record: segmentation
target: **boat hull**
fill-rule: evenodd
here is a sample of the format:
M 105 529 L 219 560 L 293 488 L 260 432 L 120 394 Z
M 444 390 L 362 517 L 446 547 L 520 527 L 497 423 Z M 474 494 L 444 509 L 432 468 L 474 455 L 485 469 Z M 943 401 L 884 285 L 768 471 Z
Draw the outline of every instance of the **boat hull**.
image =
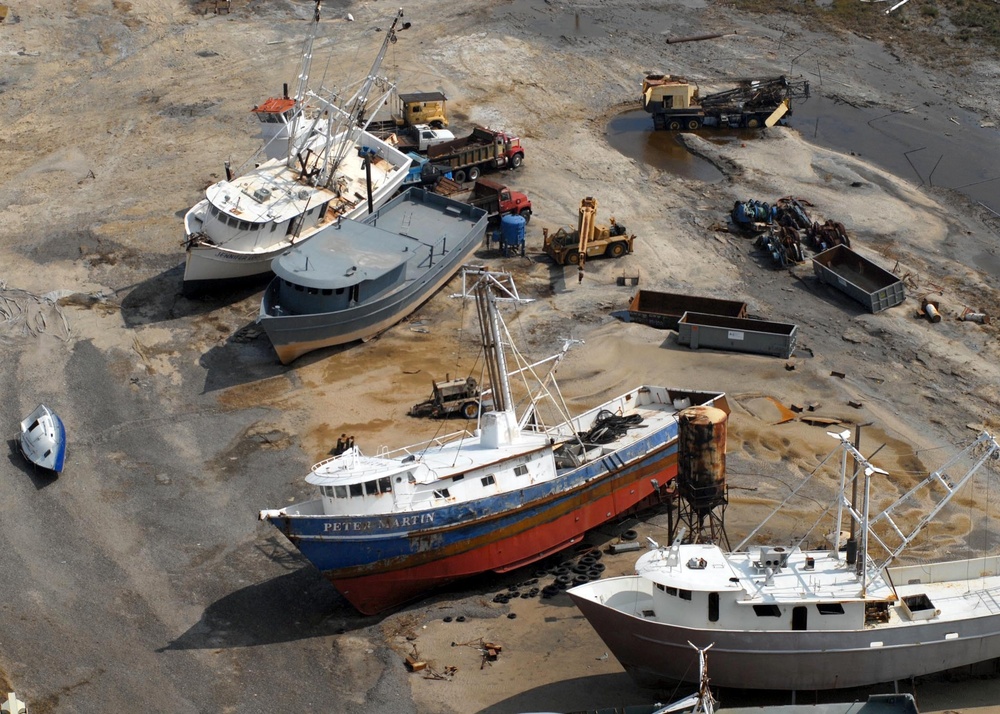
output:
M 269 286 L 263 297 L 258 321 L 268 336 L 282 364 L 288 364 L 306 353 L 322 348 L 346 344 L 374 336 L 393 326 L 412 313 L 450 280 L 482 244 L 489 219 L 482 210 L 480 219 L 470 224 L 468 230 L 457 243 L 447 244 L 444 253 L 436 256 L 431 266 L 414 270 L 414 277 L 397 288 L 379 296 L 342 310 L 301 314 L 277 314 L 273 306 L 279 302 L 282 278 L 276 277 Z M 405 195 L 394 200 L 393 204 L 405 205 Z M 463 210 L 471 214 L 471 207 L 463 206 Z M 418 256 L 412 259 L 413 264 L 422 259 Z M 450 221 L 455 214 L 446 214 Z M 417 188 L 409 192 L 420 192 Z
M 655 504 L 667 483 L 677 475 L 677 418 L 644 436 L 579 467 L 561 471 L 555 479 L 496 496 L 425 511 L 382 516 L 339 518 L 322 515 L 297 515 L 279 512 L 267 516 L 361 613 L 374 614 L 402 604 L 430 590 L 462 578 L 486 572 L 502 572 L 530 564 L 579 541 L 586 532 L 636 508 Z M 701 403 L 712 404 L 716 397 L 702 396 Z
M 45 405 L 40 405 L 20 423 L 20 449 L 24 457 L 35 465 L 59 474 L 64 468 L 67 441 L 65 427 L 60 417 Z
M 702 648 L 712 645 L 709 664 L 713 686 L 777 690 L 822 690 L 867 686 L 935 673 L 1000 657 L 1000 615 L 938 622 L 929 621 L 888 628 L 823 631 L 743 631 L 696 629 L 658 622 L 615 607 L 613 603 L 631 599 L 627 609 L 642 611 L 643 595 L 639 576 L 628 576 L 579 586 L 568 591 L 571 598 L 633 680 L 642 687 L 660 687 L 678 682 L 697 682 L 698 656 L 689 643 Z

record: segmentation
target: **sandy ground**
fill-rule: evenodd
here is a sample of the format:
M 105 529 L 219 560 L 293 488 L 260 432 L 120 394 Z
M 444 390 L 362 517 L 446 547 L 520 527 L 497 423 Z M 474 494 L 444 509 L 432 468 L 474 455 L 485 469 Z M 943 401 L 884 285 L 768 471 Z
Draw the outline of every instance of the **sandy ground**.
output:
M 360 618 L 256 513 L 311 493 L 301 476 L 347 431 L 366 449 L 410 443 L 457 426 L 406 418 L 436 378 L 474 369 L 474 311 L 441 293 L 409 320 L 369 343 L 311 354 L 283 368 L 253 323 L 260 297 L 254 289 L 193 301 L 180 296 L 182 216 L 231 159 L 236 166 L 256 148 L 250 107 L 294 80 L 311 2 L 235 2 L 230 15 L 204 13 L 210 2 L 57 0 L 19 6 L 0 30 L 4 181 L 0 183 L 1 415 L 9 430 L 40 401 L 55 407 L 70 427 L 68 470 L 54 481 L 28 469 L 14 448 L 0 467 L 0 564 L 6 583 L 0 606 L 0 690 L 15 688 L 36 712 L 127 711 L 242 712 L 281 711 L 466 712 L 560 711 L 670 698 L 672 693 L 637 690 L 565 597 L 494 604 L 493 594 L 536 576 L 530 571 L 472 582 L 381 618 Z M 996 117 L 997 98 L 982 91 L 997 75 L 997 64 L 985 58 L 953 75 L 930 72 L 862 37 L 819 34 L 781 16 L 744 16 L 699 0 L 662 4 L 487 2 L 446 5 L 419 0 L 405 10 L 413 25 L 388 54 L 384 68 L 407 91 L 443 89 L 459 125 L 490 124 L 519 133 L 528 148 L 526 165 L 507 179 L 535 203 L 527 258 L 482 260 L 514 271 L 521 294 L 538 299 L 519 310 L 518 340 L 540 358 L 571 337 L 584 340 L 559 367 L 560 385 L 572 408 L 585 408 L 641 382 L 726 391 L 731 397 L 728 530 L 734 543 L 831 448 L 824 429 L 797 421 L 778 425 L 771 397 L 786 405 L 817 403 L 815 414 L 865 426 L 863 441 L 901 489 L 984 426 L 995 430 L 1000 397 L 995 327 L 954 320 L 965 305 L 998 315 L 995 228 L 984 211 L 961 198 L 895 178 L 859 158 L 812 147 L 793 129 L 778 128 L 757 139 L 720 145 L 692 135 L 684 140 L 726 175 L 715 184 L 681 180 L 626 158 L 606 145 L 607 119 L 635 105 L 642 73 L 655 69 L 706 79 L 781 72 L 805 46 L 823 92 L 890 109 L 926 95 Z M 715 230 L 736 198 L 807 196 L 817 217 L 844 221 L 858 251 L 906 278 L 906 304 L 874 316 L 812 278 L 810 264 L 775 272 L 745 238 Z M 640 287 L 747 300 L 753 314 L 800 326 L 793 371 L 781 359 L 680 348 L 673 334 L 615 320 L 636 288 L 616 285 L 618 275 L 641 275 Z M 542 226 L 570 225 L 585 194 L 599 198 L 599 221 L 613 214 L 638 236 L 636 254 L 615 262 L 591 261 L 584 280 L 538 256 Z M 377 3 L 328 4 L 313 71 L 329 86 L 367 70 L 389 9 Z M 990 544 L 989 487 L 966 496 L 919 544 L 919 555 L 961 555 Z M 1000 697 L 995 679 L 917 683 L 922 710 L 987 711 Z M 707 27 L 741 27 L 741 35 L 719 43 L 664 44 L 662 32 L 693 35 Z M 666 525 L 658 519 L 611 524 L 591 539 L 604 546 L 629 527 L 662 540 Z M 935 325 L 914 317 L 920 294 L 941 298 L 945 320 Z M 406 673 L 406 654 L 420 655 L 436 676 Z M 483 664 L 479 640 L 503 644 L 498 661 Z M 609 572 L 629 572 L 635 554 L 607 558 Z M 774 528 L 801 528 L 806 510 Z

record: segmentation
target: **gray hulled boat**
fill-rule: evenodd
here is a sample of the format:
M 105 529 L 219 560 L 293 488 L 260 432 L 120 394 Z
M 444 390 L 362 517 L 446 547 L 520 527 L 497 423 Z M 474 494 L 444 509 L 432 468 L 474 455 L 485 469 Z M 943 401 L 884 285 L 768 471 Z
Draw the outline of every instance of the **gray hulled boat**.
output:
M 373 336 L 402 320 L 447 282 L 483 241 L 487 225 L 487 214 L 484 210 L 417 188 L 411 188 L 362 220 L 340 220 L 306 243 L 276 257 L 271 266 L 276 276 L 265 291 L 258 320 L 272 342 L 281 362 L 287 364 L 311 350 L 348 343 Z

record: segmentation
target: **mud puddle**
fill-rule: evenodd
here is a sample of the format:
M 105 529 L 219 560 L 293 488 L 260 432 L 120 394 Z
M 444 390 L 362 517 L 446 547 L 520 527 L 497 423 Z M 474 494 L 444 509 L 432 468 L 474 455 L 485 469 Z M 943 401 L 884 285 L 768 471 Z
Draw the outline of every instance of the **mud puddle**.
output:
M 609 123 L 607 129 L 608 143 L 621 154 L 658 169 L 686 179 L 693 179 L 711 183 L 723 179 L 723 174 L 711 163 L 690 153 L 677 139 L 677 132 L 657 131 L 653 129 L 651 116 L 643 110 L 634 110 L 617 115 Z M 702 134 L 703 138 L 715 143 L 724 143 L 747 140 L 757 133 L 752 130 L 722 130 Z

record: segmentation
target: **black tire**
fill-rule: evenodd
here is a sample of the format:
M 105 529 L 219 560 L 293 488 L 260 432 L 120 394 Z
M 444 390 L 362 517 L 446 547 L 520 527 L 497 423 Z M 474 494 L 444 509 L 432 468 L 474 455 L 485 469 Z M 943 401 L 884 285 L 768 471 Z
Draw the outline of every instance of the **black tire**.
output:
M 573 581 L 575 585 L 581 585 L 586 583 L 590 581 L 589 573 L 583 573 L 575 576 L 574 581 Z
M 511 157 L 510 162 L 510 166 L 515 169 L 520 167 L 523 162 L 523 155 L 519 153 Z
M 578 265 L 580 258 L 579 252 L 576 250 L 571 250 L 566 254 L 565 265 Z
M 557 577 L 555 583 L 562 590 L 573 582 L 573 576 L 569 574 L 563 574 L 558 576 Z
M 700 128 L 701 124 L 698 119 L 690 119 L 687 123 L 687 130 L 694 131 Z
M 595 562 L 590 569 L 592 572 L 596 572 L 603 573 L 606 568 L 605 564 L 599 562 Z
M 667 128 L 671 131 L 679 131 L 682 127 L 682 123 L 678 120 L 671 120 L 668 124 Z
M 461 406 L 461 413 L 465 418 L 470 420 L 478 418 L 479 414 L 479 404 L 476 402 L 467 402 Z
M 588 572 L 590 568 L 590 564 L 579 563 L 573 567 L 573 572 L 577 574 L 584 573 Z
M 519 215 L 524 218 L 526 225 L 530 220 L 532 213 L 531 209 L 524 209 Z
M 625 541 L 631 541 L 635 540 L 638 536 L 637 530 L 630 529 L 621 534 L 621 539 Z
M 666 129 L 666 123 L 665 119 L 662 115 L 654 114 L 653 116 L 654 130 L 662 130 Z
M 585 565 L 589 567 L 593 565 L 598 561 L 592 555 L 588 555 L 583 556 L 580 560 L 580 564 Z
M 609 245 L 606 250 L 606 256 L 613 258 L 619 258 L 623 256 L 627 253 L 627 243 L 618 241 L 620 242 L 615 242 Z
M 752 117 L 747 120 L 747 125 L 746 123 L 747 128 L 751 128 L 752 129 L 760 127 L 760 121 L 756 117 Z
M 463 170 L 457 170 L 453 172 L 453 180 L 459 183 L 464 183 L 466 180 L 466 172 Z
M 480 169 L 476 166 L 468 168 L 468 181 L 476 181 L 480 176 Z

